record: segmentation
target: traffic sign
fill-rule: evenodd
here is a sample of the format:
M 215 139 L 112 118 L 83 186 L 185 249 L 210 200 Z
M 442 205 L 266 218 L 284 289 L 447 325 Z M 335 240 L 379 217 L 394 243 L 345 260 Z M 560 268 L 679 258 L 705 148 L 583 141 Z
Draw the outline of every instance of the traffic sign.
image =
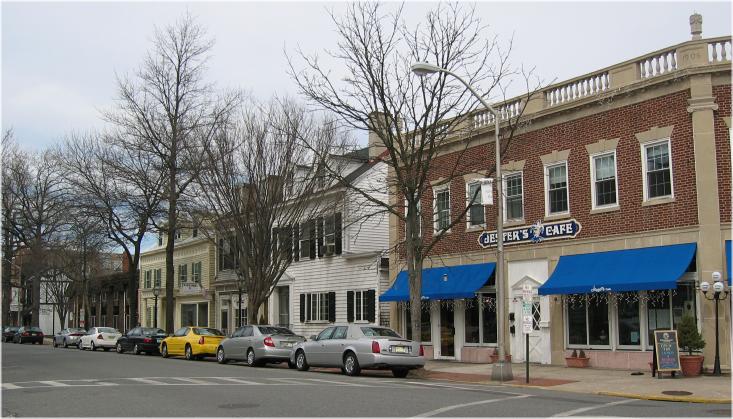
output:
M 527 302 L 527 301 L 531 302 L 533 298 L 533 290 L 531 285 L 529 284 L 525 284 L 523 285 L 522 296 L 524 301 Z

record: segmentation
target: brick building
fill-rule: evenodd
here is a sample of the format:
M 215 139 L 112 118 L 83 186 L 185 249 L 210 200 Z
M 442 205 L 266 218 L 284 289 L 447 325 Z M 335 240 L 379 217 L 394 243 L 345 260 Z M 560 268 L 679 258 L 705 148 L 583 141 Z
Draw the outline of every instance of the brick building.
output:
M 718 272 L 730 279 L 731 184 L 730 111 L 731 37 L 701 39 L 696 15 L 692 16 L 693 39 L 545 88 L 527 104 L 523 124 L 502 157 L 505 242 L 506 349 L 517 363 L 525 359 L 521 298 L 523 285 L 530 285 L 535 293 L 531 314 L 533 318 L 529 357 L 532 362 L 563 364 L 565 356 L 574 349 L 585 349 L 592 366 L 637 369 L 651 361 L 651 329 L 673 328 L 684 313 L 694 315 L 706 341 L 705 366 L 711 366 L 714 358 L 714 307 L 699 291 L 699 284 Z M 427 356 L 485 363 L 496 346 L 495 254 L 496 206 L 477 205 L 468 212 L 466 222 L 453 227 L 436 247 L 424 273 L 423 291 L 429 281 L 459 280 L 471 297 L 452 300 L 436 300 L 424 295 L 423 338 Z M 441 211 L 455 214 L 465 208 L 467 191 L 479 185 L 488 168 L 494 166 L 493 121 L 487 111 L 477 111 L 469 119 L 479 134 L 455 139 L 469 148 L 460 152 L 448 150 L 433 162 L 432 189 L 421 199 L 423 234 L 428 238 L 437 230 Z M 730 305 L 723 304 L 721 338 L 722 369 L 730 369 Z M 397 301 L 406 299 L 398 293 L 406 278 L 398 272 L 399 263 L 391 263 L 390 278 L 397 278 L 386 295 Z M 407 333 L 406 303 L 393 304 L 391 323 Z M 390 238 L 392 246 L 404 239 L 404 229 L 393 216 Z M 441 171 L 460 158 L 464 176 L 455 177 Z M 516 99 L 495 106 L 500 112 L 517 106 Z M 479 277 L 469 278 L 472 267 L 480 270 Z

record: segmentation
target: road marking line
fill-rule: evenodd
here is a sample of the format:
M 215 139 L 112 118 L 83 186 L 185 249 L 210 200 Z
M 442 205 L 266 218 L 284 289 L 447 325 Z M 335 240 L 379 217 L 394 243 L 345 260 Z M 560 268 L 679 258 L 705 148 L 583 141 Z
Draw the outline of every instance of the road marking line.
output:
M 71 385 L 63 383 L 56 381 L 37 381 L 40 383 L 45 384 L 49 386 L 56 387 L 66 387 Z
M 479 387 L 470 387 L 450 385 L 444 384 L 434 383 L 420 382 L 408 381 L 408 383 L 425 386 L 432 386 L 451 389 L 465 390 L 486 392 L 499 394 L 514 395 L 524 395 L 524 393 L 511 392 L 503 391 L 499 391 L 491 389 L 487 389 Z
M 200 380 L 192 378 L 182 377 L 168 377 L 171 379 L 177 380 L 189 383 L 201 385 L 215 385 L 218 383 L 214 383 Z
M 18 389 L 25 388 L 14 384 L 10 383 L 3 383 L 2 386 L 2 388 L 7 390 Z
M 304 380 L 314 381 L 318 382 L 334 384 L 339 385 L 353 386 L 364 387 L 374 387 L 366 384 L 362 384 L 347 382 L 331 380 L 320 379 L 310 378 L 304 378 Z
M 626 399 L 593 406 L 575 409 L 569 411 L 563 412 L 553 415 L 553 417 L 560 417 L 571 416 L 580 413 L 586 412 L 592 410 L 623 404 L 629 403 L 637 400 L 635 399 Z
M 519 399 L 531 397 L 531 395 L 525 395 L 508 397 L 504 398 L 485 400 L 454 405 L 441 408 L 414 416 L 415 417 L 428 417 L 437 415 L 448 411 L 471 406 L 486 404 L 504 401 L 515 399 Z
M 240 384 L 251 385 L 259 385 L 261 384 L 256 382 L 245 380 L 244 380 L 232 377 L 203 377 L 206 378 L 215 378 L 215 379 L 227 381 Z
M 171 384 L 153 380 L 152 379 L 142 378 L 125 378 L 126 380 L 130 380 L 146 384 L 155 385 L 171 385 Z
M 286 384 L 291 385 L 304 385 L 308 386 L 311 385 L 315 385 L 315 383 L 303 382 L 301 378 L 267 378 L 268 380 L 275 381 Z

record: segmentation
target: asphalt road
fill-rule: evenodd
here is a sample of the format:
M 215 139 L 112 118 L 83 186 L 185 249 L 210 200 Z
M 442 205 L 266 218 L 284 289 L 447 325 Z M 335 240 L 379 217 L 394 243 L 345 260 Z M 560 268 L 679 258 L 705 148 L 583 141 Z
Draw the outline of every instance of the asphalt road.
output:
M 2 343 L 2 416 L 65 416 L 88 417 L 122 416 L 254 416 L 345 417 L 349 416 L 430 417 L 480 417 L 484 416 L 535 417 L 564 416 L 731 417 L 731 406 L 649 401 L 570 393 L 543 389 L 488 385 L 477 385 L 411 378 L 397 379 L 384 375 L 366 373 L 360 377 L 347 377 L 338 373 L 313 371 L 301 372 L 275 366 L 250 368 L 242 364 L 219 365 L 214 360 L 194 361 L 100 351 L 94 352 L 35 345 Z

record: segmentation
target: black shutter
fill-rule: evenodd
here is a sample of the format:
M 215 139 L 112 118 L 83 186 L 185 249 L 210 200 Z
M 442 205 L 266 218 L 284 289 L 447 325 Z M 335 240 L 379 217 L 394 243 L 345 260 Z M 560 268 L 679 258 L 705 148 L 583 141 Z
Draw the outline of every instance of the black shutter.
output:
M 351 324 L 354 320 L 354 291 L 347 291 L 347 322 Z
M 316 222 L 317 234 L 317 241 L 318 257 L 321 258 L 324 256 L 324 221 L 323 217 L 319 217 Z
M 301 323 L 305 323 L 306 318 L 305 317 L 306 301 L 305 294 L 300 294 L 300 321 Z
M 309 234 L 309 239 L 310 249 L 309 255 L 310 259 L 316 259 L 316 224 L 315 220 L 311 220 L 308 222 Z
M 335 221 L 334 220 L 335 228 L 335 254 L 342 254 L 342 216 L 340 212 L 339 212 L 334 215 Z
M 312 295 L 310 294 L 306 294 L 306 321 L 310 320 L 314 320 L 311 317 L 311 311 Z
M 369 290 L 365 292 L 365 308 L 367 320 L 371 323 L 375 323 L 375 290 Z
M 336 293 L 334 292 L 329 292 L 328 295 L 328 321 L 332 323 L 336 322 L 335 321 L 336 315 L 335 311 L 336 303 Z
M 299 261 L 300 255 L 299 243 L 300 233 L 300 224 L 295 224 L 293 232 L 294 240 L 294 257 L 295 261 Z

